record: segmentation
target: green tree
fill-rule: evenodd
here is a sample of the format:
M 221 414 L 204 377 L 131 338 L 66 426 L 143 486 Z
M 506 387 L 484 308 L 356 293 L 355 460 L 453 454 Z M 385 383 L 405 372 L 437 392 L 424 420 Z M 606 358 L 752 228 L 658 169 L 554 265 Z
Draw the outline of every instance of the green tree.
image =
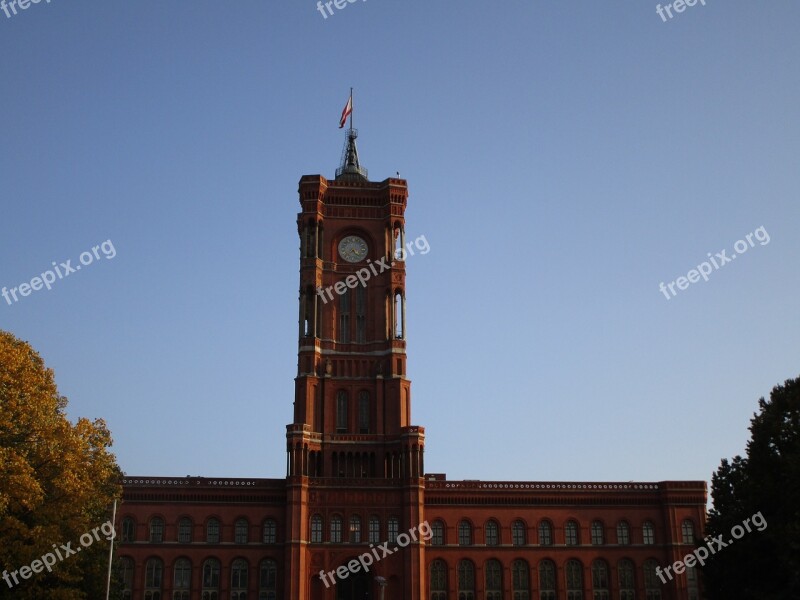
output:
M 42 359 L 28 344 L 5 332 L 0 331 L 0 564 L 13 584 L 11 573 L 70 542 L 72 550 L 81 546 L 80 537 L 111 519 L 110 507 L 121 495 L 121 473 L 109 448 L 113 442 L 104 421 L 80 419 L 73 425 L 65 415 L 67 400 L 58 393 L 52 370 L 46 368 Z M 18 574 L 19 583 L 10 588 L 7 581 L 0 579 L 0 597 L 18 600 L 75 600 L 104 598 L 106 565 L 111 530 L 107 524 L 108 537 L 100 531 L 91 544 L 70 556 L 63 556 L 52 568 L 24 579 Z
M 707 533 L 726 542 L 732 539 L 731 529 L 760 512 L 767 524 L 763 531 L 754 530 L 718 551 L 703 568 L 707 597 L 713 600 L 797 600 L 800 596 L 800 377 L 773 388 L 769 400 L 759 399 L 760 412 L 754 415 L 750 427 L 751 436 L 746 449 L 746 457 L 737 456 L 730 461 L 724 459 L 712 479 L 713 510 L 708 514 Z

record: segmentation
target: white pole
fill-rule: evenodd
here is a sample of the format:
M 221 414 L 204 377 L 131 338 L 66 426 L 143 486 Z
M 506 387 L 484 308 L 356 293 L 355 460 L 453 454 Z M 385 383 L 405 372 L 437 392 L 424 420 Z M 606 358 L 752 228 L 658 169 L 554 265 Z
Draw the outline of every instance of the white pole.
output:
M 109 600 L 110 594 L 110 587 L 112 568 L 113 548 L 114 540 L 116 537 L 116 532 L 110 541 L 109 558 L 107 576 L 107 583 L 106 600 Z M 112 513 L 112 518 L 111 522 L 112 526 L 112 531 L 115 531 L 115 527 L 116 505 L 117 503 L 115 498 Z

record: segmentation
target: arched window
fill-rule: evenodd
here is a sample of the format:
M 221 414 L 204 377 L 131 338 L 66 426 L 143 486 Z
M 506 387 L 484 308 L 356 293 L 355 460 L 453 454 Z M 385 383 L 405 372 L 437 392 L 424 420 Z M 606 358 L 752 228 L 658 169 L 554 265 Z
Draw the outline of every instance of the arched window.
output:
M 444 523 L 440 520 L 436 520 L 431 527 L 432 536 L 431 537 L 431 545 L 441 546 L 445 544 L 445 530 Z
M 552 526 L 549 521 L 544 520 L 539 523 L 538 530 L 539 540 L 539 544 L 543 546 L 549 546 L 553 544 Z
M 581 563 L 576 560 L 569 560 L 566 564 L 565 570 L 567 589 L 567 600 L 583 600 L 583 568 Z
M 330 543 L 342 543 L 342 520 L 340 516 L 335 516 L 331 518 L 330 525 Z
M 179 520 L 178 525 L 178 542 L 181 543 L 187 544 L 192 542 L 192 521 L 188 518 L 184 517 Z
M 356 306 L 356 343 L 366 343 L 366 288 L 363 286 L 359 286 L 355 288 Z
M 447 567 L 443 560 L 435 560 L 431 563 L 430 572 L 430 600 L 447 600 Z
M 219 600 L 220 564 L 217 559 L 212 558 L 205 561 L 203 565 L 202 578 L 202 600 Z
M 620 521 L 617 525 L 616 532 L 617 530 L 617 543 L 620 545 L 630 545 L 630 529 L 628 523 L 624 521 Z
M 312 516 L 311 523 L 311 543 L 321 543 L 323 540 L 323 521 L 321 516 L 317 514 Z
M 264 544 L 275 544 L 277 541 L 277 524 L 275 520 L 271 519 L 266 519 L 263 524 L 263 535 L 262 539 Z
M 399 519 L 395 516 L 393 516 L 388 518 L 388 532 L 387 530 L 388 537 L 388 541 L 394 543 L 399 533 Z
M 493 520 L 489 520 L 485 526 L 485 541 L 486 545 L 491 546 L 495 546 L 499 544 L 499 528 L 497 523 Z
M 458 542 L 460 546 L 467 546 L 472 544 L 472 528 L 469 522 L 463 520 L 459 522 L 458 529 Z
M 150 543 L 159 543 L 163 542 L 164 522 L 161 518 L 157 517 L 153 517 L 150 522 L 149 535 L 149 539 Z
M 376 544 L 380 543 L 381 539 L 381 533 L 380 520 L 377 515 L 371 515 L 369 523 L 369 543 Z
M 346 391 L 341 390 L 337 393 L 336 400 L 336 429 L 337 433 L 347 433 L 348 427 L 348 396 Z
M 163 564 L 161 560 L 157 558 L 152 558 L 147 561 L 145 571 L 145 589 L 144 600 L 161 600 L 162 596 L 162 586 Z
M 539 564 L 539 574 L 540 600 L 556 600 L 556 573 L 555 564 L 549 560 L 542 560 Z
M 357 515 L 351 515 L 349 525 L 349 543 L 361 543 L 361 518 Z
M 685 519 L 682 523 L 681 529 L 682 533 L 682 544 L 695 544 L 694 527 L 694 523 L 689 519 Z
M 620 600 L 635 600 L 635 571 L 633 563 L 629 559 L 624 559 L 619 561 L 617 569 L 618 571 L 618 575 L 620 595 Z
M 338 341 L 342 343 L 350 343 L 350 312 L 351 296 L 349 288 L 345 288 L 344 292 L 340 295 L 339 304 L 339 332 Z
M 125 517 L 122 522 L 122 542 L 135 542 L 135 534 L 136 524 L 135 520 L 131 517 Z
M 579 542 L 578 527 L 577 523 L 574 521 L 568 521 L 565 525 L 565 545 L 578 545 Z
M 122 557 L 119 561 L 119 578 L 122 588 L 122 596 L 123 600 L 131 600 L 132 594 L 134 574 L 134 563 L 132 559 L 128 557 Z
M 249 534 L 249 522 L 243 518 L 236 520 L 234 530 L 235 528 L 235 543 L 240 544 L 244 544 L 248 543 Z
M 591 525 L 591 541 L 592 545 L 602 545 L 605 543 L 604 538 L 604 531 L 603 524 L 598 521 L 593 521 Z
M 259 570 L 259 600 L 276 600 L 277 596 L 277 564 L 275 560 L 267 559 L 261 562 Z
M 394 296 L 395 332 L 394 339 L 404 339 L 405 335 L 405 327 L 404 318 L 405 314 L 404 303 L 404 297 L 400 291 L 397 291 Z
M 209 543 L 216 544 L 220 542 L 220 523 L 216 518 L 212 518 L 207 521 L 206 530 L 206 542 Z
M 512 600 L 530 600 L 530 584 L 529 567 L 527 562 L 523 560 L 516 560 L 512 562 L 512 587 L 513 595 Z
M 370 411 L 369 392 L 365 391 L 360 391 L 358 397 L 358 409 L 359 429 L 359 433 L 364 434 L 370 434 Z
M 516 546 L 522 546 L 526 544 L 526 527 L 524 522 L 520 520 L 515 520 L 512 524 L 512 544 Z
M 651 559 L 646 561 L 643 566 L 644 579 L 646 596 L 646 600 L 661 600 L 661 584 L 657 575 L 657 571 L 658 563 L 654 560 Z
M 458 600 L 474 600 L 475 594 L 475 585 L 474 566 L 471 561 L 465 559 L 458 562 Z
M 655 544 L 655 536 L 654 532 L 655 530 L 654 526 L 651 521 L 647 521 L 643 523 L 642 532 L 643 530 L 643 543 L 647 545 L 651 545 Z
M 177 560 L 173 568 L 173 600 L 189 600 L 190 596 L 191 572 L 191 562 L 187 559 L 183 558 Z
M 486 600 L 502 600 L 502 568 L 498 560 L 492 559 L 486 562 L 484 567 L 485 575 L 485 596 Z
M 592 567 L 592 576 L 593 600 L 609 600 L 610 596 L 609 587 L 609 570 L 606 562 L 598 559 L 593 562 Z
M 248 563 L 242 559 L 236 559 L 233 563 L 231 569 L 231 600 L 247 600 L 248 578 Z

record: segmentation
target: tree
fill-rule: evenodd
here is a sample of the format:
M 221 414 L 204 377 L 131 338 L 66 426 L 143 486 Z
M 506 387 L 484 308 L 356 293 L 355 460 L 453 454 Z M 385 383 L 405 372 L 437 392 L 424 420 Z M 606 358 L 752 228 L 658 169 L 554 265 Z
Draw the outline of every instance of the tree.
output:
M 747 445 L 745 459 L 738 455 L 730 462 L 723 460 L 712 480 L 713 509 L 709 514 L 706 533 L 727 543 L 735 537 L 732 533 L 733 528 L 760 513 L 766 523 L 761 532 L 755 529 L 730 543 L 711 557 L 704 568 L 707 597 L 713 600 L 795 600 L 800 597 L 800 377 L 773 388 L 769 401 L 759 400 L 760 413 L 754 415 L 750 426 L 751 438 Z
M 92 530 L 110 521 L 112 501 L 121 496 L 121 472 L 109 450 L 113 440 L 103 420 L 80 419 L 73 425 L 65 415 L 67 400 L 58 393 L 52 370 L 46 368 L 42 359 L 29 344 L 6 332 L 0 331 L 0 563 L 5 571 L 0 582 L 0 598 L 71 600 L 104 598 L 109 537 L 114 535 L 110 525 L 92 535 Z M 61 556 L 49 570 L 33 562 L 48 554 Z M 39 566 L 40 573 L 27 572 L 28 578 L 23 577 L 22 567 Z M 81 549 L 72 554 L 61 547 L 69 544 L 71 550 Z M 19 583 L 15 584 L 12 573 L 16 570 Z

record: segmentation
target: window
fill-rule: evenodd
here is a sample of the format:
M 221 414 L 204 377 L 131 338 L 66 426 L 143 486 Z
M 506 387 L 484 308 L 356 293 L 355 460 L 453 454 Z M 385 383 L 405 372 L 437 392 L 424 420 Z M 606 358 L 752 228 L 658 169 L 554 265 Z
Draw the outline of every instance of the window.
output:
M 699 594 L 697 576 L 697 572 L 695 567 L 686 567 L 687 588 L 688 592 L 688 600 L 699 600 Z
M 399 532 L 399 521 L 397 517 L 390 517 L 388 520 L 388 540 L 393 543 L 395 542 L 398 536 Z
M 231 570 L 231 600 L 247 600 L 248 578 L 248 564 L 242 559 L 238 559 L 233 562 Z
M 526 544 L 526 528 L 524 522 L 520 520 L 517 520 L 512 523 L 512 544 L 516 546 L 522 546 Z
M 468 560 L 461 560 L 458 564 L 458 600 L 474 600 L 475 596 L 475 587 L 474 566 L 472 562 Z
M 593 521 L 591 525 L 591 541 L 592 545 L 604 545 L 604 531 L 603 524 L 598 521 Z
M 268 559 L 261 562 L 259 572 L 259 600 L 276 600 L 277 596 L 277 564 L 275 560 Z
M 183 558 L 177 560 L 173 569 L 173 600 L 189 600 L 190 596 L 191 568 L 191 564 L 188 559 Z
M 694 525 L 692 521 L 687 519 L 682 522 L 681 530 L 682 532 L 682 544 L 695 544 Z
M 499 544 L 498 526 L 496 522 L 491 520 L 486 523 L 485 528 L 485 541 L 486 545 L 491 546 L 495 546 Z M 469 542 L 466 544 L 461 544 L 466 546 Z
M 579 543 L 578 532 L 578 527 L 576 522 L 572 521 L 568 521 L 565 526 L 565 545 L 576 545 Z
M 220 525 L 218 520 L 214 518 L 208 520 L 206 528 L 206 542 L 215 544 L 220 542 Z
M 374 515 L 370 517 L 369 526 L 369 543 L 376 544 L 380 543 L 381 539 L 381 535 L 380 520 L 378 516 Z
M 512 562 L 512 589 L 513 593 L 512 600 L 529 600 L 529 590 L 530 588 L 528 563 L 523 560 L 516 560 Z
M 238 519 L 235 523 L 235 543 L 240 544 L 244 544 L 248 543 L 249 539 L 249 522 L 245 519 Z
M 149 539 L 150 543 L 159 543 L 163 542 L 164 521 L 160 517 L 156 517 L 150 520 L 150 532 Z
M 160 559 L 152 558 L 146 562 L 145 577 L 145 591 L 144 600 L 161 600 L 163 565 Z
M 342 520 L 340 516 L 335 516 L 331 518 L 330 529 L 330 543 L 342 543 Z
M 277 541 L 277 524 L 275 520 L 271 519 L 266 519 L 263 524 L 263 535 L 262 540 L 264 544 L 275 544 Z
M 366 343 L 366 288 L 362 286 L 356 287 L 356 343 Z
M 336 411 L 336 427 L 337 433 L 347 433 L 348 421 L 348 399 L 347 394 L 344 390 L 337 392 Z
M 552 545 L 553 541 L 552 530 L 552 525 L 547 521 L 541 521 L 538 528 L 539 536 L 539 544 L 543 546 L 547 546 Z
M 361 518 L 357 515 L 351 515 L 349 527 L 349 539 L 350 543 L 361 543 Z
M 192 542 L 192 521 L 188 518 L 181 518 L 178 523 L 178 542 L 186 544 Z
M 135 542 L 135 532 L 136 524 L 133 518 L 127 516 L 122 522 L 122 542 Z
M 540 600 L 556 600 L 556 572 L 554 563 L 549 560 L 544 560 L 539 563 L 539 574 L 540 596 Z
M 360 391 L 358 397 L 359 433 L 364 434 L 368 434 L 370 431 L 370 413 L 369 392 L 365 391 Z
M 220 565 L 217 559 L 212 558 L 205 561 L 202 573 L 202 600 L 219 600 L 219 589 Z
M 123 600 L 131 600 L 132 595 L 134 571 L 134 564 L 132 559 L 128 557 L 122 557 L 119 562 L 119 579 L 122 586 L 122 596 Z
M 606 562 L 602 560 L 595 560 L 592 565 L 592 576 L 593 600 L 609 600 L 610 596 L 609 587 L 608 567 Z
M 502 600 L 502 569 L 500 563 L 496 560 L 493 559 L 486 562 L 484 570 L 485 572 L 485 596 L 486 600 Z
M 630 529 L 628 523 L 624 521 L 622 521 L 617 524 L 617 543 L 620 545 L 630 545 Z
M 321 516 L 317 514 L 312 517 L 311 522 L 311 543 L 321 543 L 323 540 L 323 521 Z
M 647 521 L 643 524 L 643 543 L 649 545 L 655 544 L 654 526 L 651 522 Z
M 567 600 L 583 600 L 583 568 L 580 562 L 576 560 L 569 560 L 566 565 Z
M 341 295 L 339 304 L 340 308 L 339 321 L 339 342 L 344 343 L 350 343 L 350 305 L 351 299 L 350 288 L 346 288 Z
M 635 572 L 633 563 L 630 560 L 624 559 L 618 563 L 618 574 L 620 594 L 620 600 L 635 600 Z
M 661 600 L 661 585 L 657 575 L 657 571 L 658 563 L 654 560 L 650 559 L 645 562 L 643 566 L 646 600 Z
M 443 522 L 438 520 L 433 523 L 431 530 L 432 530 L 431 544 L 438 546 L 444 545 L 445 541 L 445 528 Z
M 459 522 L 458 529 L 458 541 L 459 545 L 463 546 L 467 546 L 472 544 L 472 527 L 467 521 L 463 520 Z
M 430 600 L 447 600 L 447 567 L 443 560 L 436 560 L 431 563 L 430 572 Z

